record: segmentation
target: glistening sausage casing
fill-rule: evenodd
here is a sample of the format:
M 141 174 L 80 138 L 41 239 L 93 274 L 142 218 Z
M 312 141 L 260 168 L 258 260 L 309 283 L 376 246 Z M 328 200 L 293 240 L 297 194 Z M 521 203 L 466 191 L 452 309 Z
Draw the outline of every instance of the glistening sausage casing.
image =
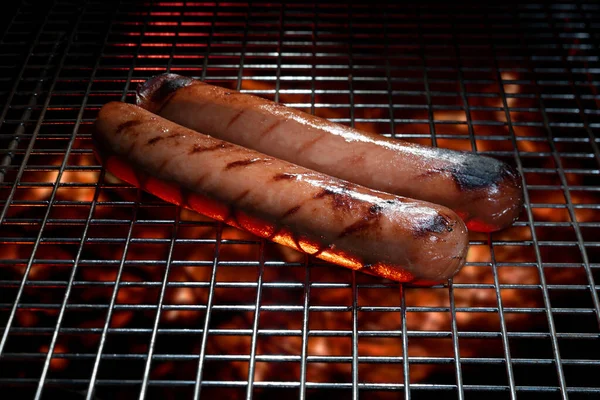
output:
M 399 281 L 442 280 L 451 277 L 464 265 L 468 242 L 466 226 L 454 212 L 442 206 L 383 193 L 319 173 L 185 128 L 133 105 L 115 102 L 104 105 L 99 114 L 93 137 L 97 156 L 111 172 L 120 178 L 168 201 L 186 207 L 257 235 L 346 267 Z
M 486 232 L 499 230 L 510 225 L 519 215 L 523 202 L 521 179 L 516 170 L 499 160 L 471 153 L 422 146 L 359 131 L 261 98 L 211 85 L 186 77 L 173 74 L 163 74 L 150 79 L 138 89 L 138 105 L 186 127 L 287 161 L 377 190 L 444 205 L 456 211 L 472 230 Z

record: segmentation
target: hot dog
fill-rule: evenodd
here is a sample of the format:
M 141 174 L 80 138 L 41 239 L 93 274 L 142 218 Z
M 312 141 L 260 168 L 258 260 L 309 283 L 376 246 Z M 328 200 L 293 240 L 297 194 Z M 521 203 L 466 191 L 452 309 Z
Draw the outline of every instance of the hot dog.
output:
M 463 222 L 453 211 L 442 206 L 376 191 L 283 161 L 261 153 L 190 130 L 133 105 L 116 102 L 105 104 L 98 116 L 93 137 L 96 156 L 114 175 L 169 202 L 188 208 L 259 236 L 345 267 L 399 281 L 438 281 L 451 277 L 464 265 L 468 242 L 467 231 Z
M 519 215 L 523 202 L 521 179 L 517 171 L 507 164 L 492 158 L 465 152 L 422 146 L 363 132 L 304 113 L 258 97 L 206 84 L 194 79 L 173 74 L 163 74 L 150 79 L 138 88 L 137 104 L 172 121 L 198 131 L 287 161 L 377 190 L 444 205 L 454 210 L 466 223 L 469 229 L 486 232 L 495 231 L 509 226 Z

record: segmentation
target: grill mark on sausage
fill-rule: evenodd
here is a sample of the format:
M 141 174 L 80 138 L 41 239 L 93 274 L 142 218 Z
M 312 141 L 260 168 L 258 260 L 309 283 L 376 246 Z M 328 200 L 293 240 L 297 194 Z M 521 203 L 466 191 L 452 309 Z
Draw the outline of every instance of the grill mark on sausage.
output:
M 175 96 L 176 94 L 176 92 L 169 94 L 167 98 L 161 103 L 156 111 L 157 115 L 158 114 L 162 113 L 164 109 L 168 106 Z
M 282 219 L 294 214 L 295 213 L 300 209 L 302 205 L 296 205 L 285 212 L 281 217 L 281 219 Z
M 365 155 L 364 153 L 362 154 L 357 154 L 344 158 L 343 162 L 347 165 L 351 165 L 355 168 L 358 168 L 365 160 Z
M 284 173 L 280 173 L 275 175 L 274 175 L 272 179 L 274 181 L 289 180 L 296 179 L 298 175 L 294 174 Z
M 325 134 L 321 134 L 321 135 L 313 139 L 306 142 L 298 149 L 297 154 L 300 154 L 312 147 L 324 137 L 325 137 Z
M 277 119 L 276 121 L 263 131 L 260 135 L 260 139 L 264 138 L 266 136 L 270 133 L 278 126 L 284 122 L 285 121 L 281 119 Z
M 162 140 L 164 140 L 164 137 L 160 136 L 156 136 L 156 137 L 149 139 L 146 144 L 148 145 L 152 145 Z
M 455 223 L 453 222 L 453 218 L 447 215 L 443 212 L 438 212 L 437 215 L 433 216 L 422 223 L 418 225 L 417 229 L 413 230 L 413 235 L 418 238 L 425 236 L 429 234 L 436 233 L 452 232 L 454 228 Z
M 244 167 L 258 162 L 263 162 L 267 161 L 266 159 L 262 158 L 252 158 L 250 159 L 240 160 L 228 163 L 225 167 L 224 170 L 229 170 L 240 167 Z
M 131 141 L 131 144 L 125 152 L 126 157 L 129 158 L 131 154 L 136 146 L 137 141 Z
M 347 185 L 343 185 L 340 191 L 335 191 L 329 188 L 324 188 L 312 197 L 315 199 L 321 199 L 327 197 L 331 197 L 332 205 L 337 209 L 343 209 L 345 212 L 351 209 L 353 202 L 353 198 L 347 193 L 351 188 Z
M 189 151 L 188 154 L 196 154 L 198 153 L 214 151 L 226 149 L 232 147 L 233 145 L 229 143 L 222 142 L 212 146 L 203 146 L 199 144 L 194 144 Z
M 177 132 L 173 132 L 166 136 L 157 136 L 148 140 L 146 144 L 149 145 L 153 145 L 159 142 L 160 141 L 167 139 L 174 138 L 181 136 L 182 136 L 182 134 Z
M 138 119 L 134 119 L 122 123 L 117 126 L 116 133 L 118 135 L 120 135 L 123 131 L 142 124 L 143 122 L 144 121 Z
M 227 125 L 225 129 L 229 129 L 245 112 L 245 110 L 241 109 L 236 115 L 231 118 Z
M 204 182 L 207 178 L 208 177 L 208 173 L 207 173 L 200 175 L 194 182 L 194 188 L 198 188 L 201 187 Z
M 376 224 L 381 216 L 382 207 L 378 205 L 374 204 L 366 212 L 361 219 L 351 224 L 342 230 L 338 237 L 341 238 L 346 236 L 366 229 L 370 227 L 371 225 Z
M 245 190 L 239 195 L 235 198 L 233 202 L 236 203 L 240 202 L 241 200 L 247 196 L 250 192 L 250 190 L 248 189 L 246 190 Z
M 165 167 L 171 160 L 171 158 L 165 158 L 165 160 L 158 166 L 157 171 L 156 169 L 158 175 L 162 174 L 162 172 Z

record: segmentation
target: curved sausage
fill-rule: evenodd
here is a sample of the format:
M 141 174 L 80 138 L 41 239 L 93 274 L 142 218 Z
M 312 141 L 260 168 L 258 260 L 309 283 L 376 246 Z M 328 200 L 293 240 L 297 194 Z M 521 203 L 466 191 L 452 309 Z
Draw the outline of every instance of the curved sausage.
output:
M 97 157 L 116 176 L 165 200 L 188 208 L 259 236 L 345 267 L 399 281 L 438 281 L 451 277 L 464 265 L 468 242 L 467 230 L 461 219 L 452 211 L 442 206 L 383 193 L 332 177 L 193 131 L 162 118 L 134 105 L 112 102 L 102 108 L 97 119 L 93 138 Z
M 444 205 L 452 209 L 466 222 L 469 229 L 486 232 L 496 231 L 510 225 L 519 215 L 523 202 L 521 180 L 517 171 L 508 165 L 495 159 L 475 154 L 418 145 L 363 132 L 310 115 L 261 98 L 206 84 L 194 79 L 173 74 L 163 74 L 150 79 L 138 88 L 137 104 L 177 123 L 206 134 L 280 158 L 311 169 L 381 191 Z

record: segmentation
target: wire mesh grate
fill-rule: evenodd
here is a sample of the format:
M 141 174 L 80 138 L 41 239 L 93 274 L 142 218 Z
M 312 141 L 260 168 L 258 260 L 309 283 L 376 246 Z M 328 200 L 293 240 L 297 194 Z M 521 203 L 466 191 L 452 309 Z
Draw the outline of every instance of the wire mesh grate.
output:
M 596 377 L 600 371 L 600 240 L 599 60 L 600 6 L 594 3 L 474 5 L 310 4 L 162 1 L 58 1 L 43 3 L 23 1 L 8 18 L 0 43 L 0 387 L 8 397 L 61 395 L 75 398 L 192 397 L 268 398 L 272 396 L 377 398 L 457 396 L 461 398 L 590 398 L 600 394 Z M 339 269 L 178 208 L 128 186 L 101 169 L 93 155 L 90 135 L 97 110 L 110 100 L 133 101 L 136 85 L 164 70 L 193 76 L 211 83 L 256 94 L 343 124 L 417 143 L 478 152 L 505 160 L 521 170 L 526 188 L 526 209 L 512 228 L 491 235 L 472 233 L 468 264 L 450 283 L 430 288 L 404 286 Z

